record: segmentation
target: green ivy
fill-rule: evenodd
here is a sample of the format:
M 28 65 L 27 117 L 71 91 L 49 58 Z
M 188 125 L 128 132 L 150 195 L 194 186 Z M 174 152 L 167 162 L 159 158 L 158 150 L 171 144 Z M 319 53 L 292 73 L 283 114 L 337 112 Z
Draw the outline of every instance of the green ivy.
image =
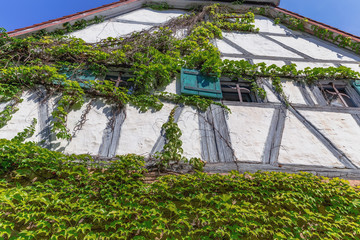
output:
M 143 4 L 143 7 L 147 7 L 152 9 L 161 11 L 170 9 L 170 7 L 167 2 L 162 2 L 158 3 L 149 3 Z
M 171 101 L 194 106 L 204 111 L 211 104 L 216 104 L 224 106 L 209 99 L 197 96 L 185 96 L 159 92 L 178 76 L 181 68 L 198 69 L 204 74 L 231 77 L 233 81 L 246 80 L 250 82 L 252 89 L 263 99 L 267 93 L 258 85 L 257 77 L 266 77 L 271 79 L 275 90 L 282 94 L 282 88 L 279 78 L 287 77 L 308 83 L 313 83 L 320 79 L 345 79 L 350 80 L 359 78 L 359 74 L 345 67 L 333 68 L 320 68 L 297 70 L 295 65 L 279 67 L 274 65 L 268 66 L 262 63 L 253 65 L 243 60 L 238 61 L 222 60 L 218 49 L 210 42 L 214 39 L 222 39 L 222 31 L 239 31 L 254 32 L 258 31 L 254 25 L 254 13 L 268 15 L 268 8 L 254 8 L 250 12 L 242 14 L 236 12 L 230 8 L 216 4 L 204 7 L 200 12 L 182 16 L 169 22 L 161 27 L 156 27 L 151 30 L 134 33 L 122 38 L 109 38 L 94 44 L 89 44 L 80 39 L 62 35 L 61 32 L 43 33 L 25 38 L 11 38 L 7 36 L 5 30 L 0 30 L 1 37 L 0 52 L 2 56 L 0 60 L 0 93 L 3 101 L 8 101 L 16 91 L 20 92 L 38 85 L 44 85 L 50 94 L 56 92 L 62 96 L 58 106 L 53 113 L 53 128 L 58 138 L 70 139 L 71 136 L 66 126 L 66 119 L 69 111 L 80 107 L 84 102 L 84 96 L 104 98 L 109 104 L 114 104 L 120 107 L 130 103 L 144 112 L 150 109 L 160 110 L 164 104 L 160 101 Z M 129 70 L 132 76 L 125 85 L 115 86 L 115 82 L 100 80 L 114 67 L 121 67 Z M 64 74 L 64 70 L 80 75 L 90 71 L 97 76 L 98 80 L 86 82 L 76 82 Z M 80 21 L 73 25 L 65 24 L 63 31 L 67 33 L 83 28 L 89 24 L 96 23 L 100 19 L 95 19 L 88 22 Z M 0 126 L 4 126 L 16 109 L 15 104 L 8 106 L 0 115 Z M 278 16 L 283 21 L 290 22 L 294 28 L 302 30 L 305 20 L 290 19 L 286 16 Z M 188 31 L 182 38 L 174 37 L 179 33 L 179 29 Z M 206 21 L 204 16 L 208 16 L 210 21 Z
M 86 155 L 66 155 L 39 147 L 33 142 L 22 143 L 0 139 L 0 165 L 7 164 L 0 174 L 0 237 L 7 239 L 159 239 L 352 239 L 360 238 L 360 224 L 358 218 L 360 212 L 359 189 L 350 187 L 345 180 L 320 178 L 309 173 L 293 174 L 270 172 L 260 172 L 253 174 L 240 174 L 235 172 L 225 175 L 199 173 L 182 175 L 169 175 L 158 177 L 154 182 L 148 182 L 148 175 L 145 170 L 143 157 L 135 155 L 118 156 L 108 164 L 98 162 Z
M 20 132 L 13 138 L 10 140 L 13 141 L 24 142 L 25 140 L 26 139 L 32 137 L 35 132 L 35 127 L 37 123 L 37 119 L 35 117 L 32 121 L 31 125 Z

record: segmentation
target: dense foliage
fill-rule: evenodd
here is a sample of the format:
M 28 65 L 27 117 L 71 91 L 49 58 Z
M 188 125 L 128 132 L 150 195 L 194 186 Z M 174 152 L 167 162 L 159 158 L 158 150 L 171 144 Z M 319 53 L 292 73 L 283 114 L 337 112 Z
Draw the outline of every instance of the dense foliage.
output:
M 258 85 L 257 78 L 262 77 L 270 77 L 275 88 L 278 92 L 283 93 L 279 77 L 290 77 L 300 81 L 313 82 L 319 79 L 327 78 L 334 79 L 359 79 L 359 74 L 345 67 L 333 68 L 321 68 L 307 69 L 298 71 L 295 65 L 280 67 L 273 65 L 267 67 L 264 63 L 251 65 L 248 61 L 221 60 L 219 51 L 211 42 L 216 38 L 222 38 L 222 31 L 258 32 L 254 24 L 254 13 L 267 15 L 267 8 L 255 8 L 250 12 L 241 14 L 230 8 L 214 4 L 191 14 L 182 16 L 171 20 L 163 26 L 154 28 L 119 38 L 109 38 L 97 43 L 87 43 L 82 40 L 64 34 L 83 28 L 92 23 L 98 23 L 101 19 L 77 22 L 73 25 L 67 24 L 62 29 L 49 33 L 43 31 L 25 38 L 9 38 L 4 30 L 0 30 L 0 94 L 12 102 L 0 114 L 0 127 L 5 125 L 11 119 L 11 115 L 17 110 L 16 106 L 21 100 L 21 94 L 23 90 L 40 85 L 45 87 L 49 96 L 58 92 L 62 92 L 62 98 L 53 114 L 52 130 L 58 138 L 71 139 L 71 135 L 66 125 L 67 116 L 70 111 L 80 107 L 84 102 L 85 95 L 105 98 L 109 104 L 114 104 L 120 108 L 129 103 L 144 111 L 151 109 L 158 110 L 162 108 L 164 101 L 193 105 L 204 111 L 211 104 L 215 102 L 210 99 L 193 96 L 176 96 L 160 91 L 166 86 L 177 76 L 182 67 L 201 70 L 205 74 L 219 76 L 229 76 L 235 81 L 246 79 L 251 83 L 253 90 L 257 92 L 260 97 L 265 97 L 265 91 Z M 132 75 L 127 81 L 117 82 L 103 79 L 106 73 L 113 70 L 121 72 L 123 68 Z M 94 81 L 74 81 L 78 76 L 90 71 L 99 78 Z M 296 29 L 301 30 L 301 21 L 296 23 L 296 19 L 291 22 Z
M 118 156 L 109 162 L 99 162 L 87 155 L 67 155 L 42 148 L 33 142 L 21 143 L 34 132 L 36 120 L 30 126 L 11 140 L 0 139 L 0 238 L 9 239 L 225 239 L 360 239 L 360 206 L 359 193 L 342 180 L 318 178 L 310 174 L 260 173 L 242 175 L 234 172 L 229 175 L 209 175 L 202 173 L 163 176 L 151 183 L 144 181 L 147 175 L 143 157 L 135 155 Z M 253 65 L 246 61 L 221 60 L 219 51 L 210 41 L 216 38 L 222 38 L 222 30 L 256 32 L 253 12 L 239 14 L 229 8 L 213 5 L 192 14 L 172 20 L 162 27 L 157 27 L 121 38 L 110 38 L 94 44 L 86 43 L 82 40 L 62 35 L 100 21 L 95 19 L 89 22 L 81 21 L 51 33 L 42 32 L 25 38 L 9 38 L 4 29 L 0 29 L 0 101 L 9 103 L 0 114 L 0 127 L 4 126 L 16 110 L 23 91 L 43 85 L 49 96 L 61 92 L 62 96 L 53 112 L 52 130 L 56 132 L 58 138 L 71 139 L 66 124 L 67 114 L 84 103 L 84 96 L 99 97 L 121 108 L 126 104 L 136 105 L 141 111 L 162 109 L 163 101 L 192 105 L 204 110 L 214 101 L 202 97 L 178 95 L 160 91 L 179 73 L 181 67 L 198 69 L 207 74 L 230 77 L 235 81 L 246 79 L 251 83 L 254 90 L 264 97 L 266 92 L 257 85 L 257 77 L 270 77 L 275 89 L 282 94 L 280 77 L 287 77 L 310 83 L 323 79 L 358 79 L 360 74 L 344 67 L 297 70 L 295 65 L 279 67 L 262 63 Z M 183 159 L 182 152 L 181 132 L 174 119 L 174 108 L 163 128 L 166 138 L 164 150 L 157 155 L 159 168 L 165 168 L 175 162 L 188 161 L 200 170 L 203 165 L 200 159 Z M 113 69 L 127 69 L 132 75 L 126 84 L 116 85 L 115 81 L 103 80 L 104 75 Z M 80 75 L 88 70 L 97 75 L 99 80 L 82 82 L 66 74 Z M 301 30 L 303 21 L 289 19 L 295 29 Z M 266 14 L 266 9 L 259 8 L 253 11 L 258 14 Z M 158 4 L 157 9 L 167 9 L 168 5 Z
M 86 155 L 69 156 L 42 148 L 31 142 L 23 143 L 15 140 L 0 140 L 0 163 L 2 167 L 0 186 L 0 238 L 7 239 L 274 239 L 360 239 L 360 193 L 343 180 L 335 179 L 329 180 L 316 177 L 311 174 L 261 173 L 243 175 L 235 172 L 228 175 L 209 175 L 202 173 L 163 176 L 151 183 L 144 181 L 146 175 L 142 157 L 134 155 L 119 156 L 109 164 L 99 164 Z

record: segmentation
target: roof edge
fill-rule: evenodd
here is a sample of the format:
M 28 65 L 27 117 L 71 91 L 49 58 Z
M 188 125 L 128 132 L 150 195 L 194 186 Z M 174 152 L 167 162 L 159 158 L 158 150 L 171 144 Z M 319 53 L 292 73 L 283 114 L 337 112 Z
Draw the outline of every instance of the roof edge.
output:
M 270 16 L 273 18 L 277 18 L 279 13 L 285 14 L 294 18 L 301 19 L 306 19 L 308 20 L 305 25 L 305 32 L 315 35 L 312 26 L 316 26 L 323 29 L 327 29 L 335 34 L 334 36 L 340 35 L 351 38 L 351 42 L 360 43 L 360 37 L 341 30 L 293 12 L 279 7 L 280 0 L 245 0 L 245 4 L 234 5 L 228 0 L 217 1 L 211 0 L 122 0 L 108 4 L 95 8 L 69 15 L 30 26 L 18 29 L 8 32 L 9 37 L 15 37 L 26 36 L 32 33 L 45 29 L 52 31 L 59 28 L 63 28 L 63 24 L 68 22 L 72 24 L 76 21 L 82 19 L 89 20 L 97 16 L 104 16 L 105 18 L 109 18 L 141 8 L 146 3 L 166 2 L 174 8 L 183 9 L 190 9 L 197 5 L 207 5 L 217 3 L 222 3 L 228 5 L 230 5 L 236 9 L 240 10 L 241 9 L 245 11 L 255 4 L 257 5 L 264 6 L 270 10 Z M 354 52 L 350 47 L 344 47 L 346 48 Z M 324 40 L 335 43 L 327 39 Z M 337 41 L 337 45 L 341 44 Z
M 317 26 L 324 29 L 327 29 L 333 32 L 333 33 L 342 35 L 346 37 L 350 37 L 352 40 L 356 42 L 360 42 L 360 37 L 344 31 L 326 24 L 325 24 L 309 18 L 293 12 L 277 6 L 278 7 L 274 7 L 275 10 L 282 13 L 286 14 L 298 19 L 306 19 L 308 20 L 308 24 Z M 306 32 L 308 32 L 312 34 L 314 34 L 314 32 L 310 27 L 309 29 L 305 28 Z
M 142 0 L 121 0 L 116 2 L 104 5 L 91 9 L 64 16 L 59 18 L 54 19 L 40 23 L 29 26 L 22 28 L 16 29 L 7 33 L 11 37 L 15 37 L 23 35 L 27 35 L 33 32 L 39 31 L 43 29 L 53 28 L 54 26 L 57 28 L 62 27 L 62 24 L 69 22 L 74 22 L 80 19 L 92 18 L 96 16 L 100 16 L 105 11 L 110 10 L 126 5 L 134 5 L 130 11 L 140 7 L 146 1 Z
M 80 19 L 86 19 L 88 20 L 97 16 L 101 16 L 106 11 L 116 10 L 118 14 L 124 13 L 141 8 L 143 4 L 151 2 L 167 2 L 170 6 L 174 6 L 174 8 L 187 9 L 191 8 L 195 5 L 205 5 L 209 4 L 218 3 L 231 4 L 230 2 L 235 0 L 222 0 L 217 1 L 211 0 L 122 0 L 91 9 L 85 11 L 79 12 L 36 24 L 22 28 L 16 29 L 7 33 L 11 37 L 25 36 L 32 33 L 45 29 L 53 30 L 56 28 L 62 28 L 62 24 L 68 22 L 72 23 Z M 244 3 L 265 5 L 278 6 L 281 0 L 245 0 Z

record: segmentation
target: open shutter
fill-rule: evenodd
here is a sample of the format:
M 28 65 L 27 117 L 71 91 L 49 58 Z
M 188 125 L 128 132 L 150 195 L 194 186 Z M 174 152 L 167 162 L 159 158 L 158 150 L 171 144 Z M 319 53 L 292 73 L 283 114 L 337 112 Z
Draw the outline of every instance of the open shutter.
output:
M 88 70 L 80 70 L 76 72 L 70 71 L 66 67 L 59 71 L 62 73 L 66 75 L 67 79 L 73 80 L 78 82 L 81 88 L 82 87 L 87 88 L 88 86 L 86 85 L 89 85 L 83 82 L 87 82 L 91 80 L 95 80 L 96 78 L 92 71 Z
M 213 98 L 217 98 L 221 99 L 222 98 L 222 94 L 221 89 L 219 78 L 216 77 L 206 76 L 200 73 L 199 71 L 195 70 L 186 69 L 182 69 L 181 72 L 181 93 L 192 95 L 196 95 Z
M 353 85 L 358 93 L 360 94 L 360 80 L 355 80 L 353 83 Z

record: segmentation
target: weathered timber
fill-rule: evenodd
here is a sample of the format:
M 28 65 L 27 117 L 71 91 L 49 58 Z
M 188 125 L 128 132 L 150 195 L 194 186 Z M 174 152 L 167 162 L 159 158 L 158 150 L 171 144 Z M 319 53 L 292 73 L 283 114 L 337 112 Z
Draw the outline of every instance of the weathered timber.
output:
M 315 104 L 308 91 L 307 90 L 307 89 L 304 83 L 297 83 L 296 85 L 298 86 L 303 97 L 305 101 L 308 106 L 315 106 Z
M 323 95 L 321 91 L 318 86 L 312 85 L 310 87 L 311 91 L 312 90 L 314 97 L 315 97 L 318 104 L 318 105 L 323 106 L 327 106 L 328 104 Z
M 245 54 L 233 53 L 221 53 L 221 56 L 224 57 L 244 58 L 248 58 L 261 60 L 265 60 L 284 61 L 298 62 L 315 63 L 328 63 L 337 64 L 335 63 L 344 64 L 348 64 L 346 63 L 354 64 L 358 64 L 358 62 L 357 61 L 347 60 L 336 60 L 316 59 L 312 59 L 312 60 L 301 58 L 299 55 L 299 58 L 293 57 L 281 57 L 273 56 L 259 55 L 255 55 L 249 56 Z
M 234 161 L 234 152 L 232 149 L 230 136 L 228 127 L 225 115 L 225 109 L 217 105 L 212 104 L 210 107 L 211 115 L 213 119 L 213 126 L 215 137 L 216 144 L 219 158 L 219 162 L 229 162 Z
M 348 84 L 345 88 L 345 90 L 347 94 L 351 99 L 355 105 L 356 107 L 360 107 L 360 96 L 353 87 Z
M 46 89 L 42 87 L 38 88 L 38 92 L 39 96 L 38 101 L 39 106 L 37 107 L 39 108 L 38 115 L 38 123 L 40 127 L 39 140 L 39 145 L 44 148 L 51 149 L 52 146 L 51 141 L 51 125 L 52 117 L 49 110 L 49 99 L 47 95 L 48 94 Z
M 316 166 L 294 165 L 282 165 L 276 166 L 268 164 L 262 164 L 240 163 L 236 163 L 207 163 L 204 168 L 204 172 L 215 173 L 227 173 L 234 170 L 243 173 L 248 172 L 253 173 L 259 171 L 269 172 L 273 171 L 278 172 L 297 173 L 304 172 L 308 172 L 318 176 L 333 177 L 339 177 L 347 179 L 360 179 L 360 170 L 356 169 L 343 169 L 329 168 L 321 166 Z
M 212 124 L 213 124 L 212 119 L 212 118 L 208 119 L 208 113 L 209 109 L 205 112 L 200 111 L 198 112 L 199 118 L 199 125 L 201 141 L 201 155 L 202 159 L 208 162 L 219 162 L 219 158 L 217 150 L 216 142 Z
M 279 153 L 281 142 L 285 124 L 286 114 L 286 109 L 282 108 L 279 108 L 274 111 L 269 131 L 264 149 L 262 162 L 265 164 L 276 164 Z
M 98 155 L 102 157 L 113 157 L 115 156 L 119 141 L 120 137 L 121 130 L 123 123 L 126 119 L 126 115 L 125 108 L 113 108 L 111 116 L 108 124 L 103 134 L 102 142 L 100 146 Z

